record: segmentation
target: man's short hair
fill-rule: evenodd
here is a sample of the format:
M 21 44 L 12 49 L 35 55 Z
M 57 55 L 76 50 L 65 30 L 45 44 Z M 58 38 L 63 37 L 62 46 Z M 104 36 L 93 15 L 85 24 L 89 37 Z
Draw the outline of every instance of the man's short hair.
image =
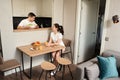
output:
M 28 17 L 36 17 L 36 15 L 32 12 L 31 11 L 28 15 Z

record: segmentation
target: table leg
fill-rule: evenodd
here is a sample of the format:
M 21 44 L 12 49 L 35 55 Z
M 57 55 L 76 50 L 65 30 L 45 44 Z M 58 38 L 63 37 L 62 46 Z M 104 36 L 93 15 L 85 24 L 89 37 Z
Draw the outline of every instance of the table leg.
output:
M 32 77 L 32 57 L 30 57 L 30 80 Z
M 52 53 L 49 53 L 49 58 L 51 63 L 53 63 L 52 57 Z
M 21 54 L 22 63 L 23 73 L 24 71 L 24 62 L 23 51 Z
M 65 65 L 63 65 L 63 69 L 62 76 L 62 80 L 64 79 L 65 71 Z
M 60 70 L 61 71 L 63 67 L 61 64 L 59 64 Z M 63 57 L 62 52 L 62 48 L 60 51 L 60 54 L 61 52 L 60 56 Z
M 63 57 L 62 52 L 62 48 L 60 51 L 61 55 L 60 53 L 61 57 Z
M 23 51 L 21 54 L 22 64 L 23 72 L 27 77 L 31 79 L 32 77 L 32 57 L 30 57 L 30 74 L 29 75 L 25 72 L 24 67 L 24 60 Z

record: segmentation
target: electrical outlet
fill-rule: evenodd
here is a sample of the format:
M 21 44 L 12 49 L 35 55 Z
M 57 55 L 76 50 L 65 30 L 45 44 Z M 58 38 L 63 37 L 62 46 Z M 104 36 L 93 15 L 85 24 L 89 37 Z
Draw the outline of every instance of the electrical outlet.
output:
M 105 37 L 105 41 L 109 41 L 109 37 Z

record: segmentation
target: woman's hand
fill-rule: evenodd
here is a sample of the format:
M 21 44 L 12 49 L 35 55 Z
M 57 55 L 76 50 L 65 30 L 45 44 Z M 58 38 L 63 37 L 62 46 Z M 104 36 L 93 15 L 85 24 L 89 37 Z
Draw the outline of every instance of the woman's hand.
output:
M 58 45 L 55 43 L 49 43 L 45 46 L 50 47 Z
M 49 47 L 51 46 L 51 43 L 47 43 L 46 46 Z
M 54 47 L 55 46 L 59 45 L 59 43 L 54 43 Z

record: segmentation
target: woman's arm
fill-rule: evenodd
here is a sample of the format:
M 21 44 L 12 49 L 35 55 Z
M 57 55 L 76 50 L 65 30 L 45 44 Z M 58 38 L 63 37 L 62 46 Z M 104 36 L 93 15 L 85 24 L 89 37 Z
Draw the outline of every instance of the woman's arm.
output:
M 52 38 L 50 36 L 50 39 L 48 43 L 52 43 Z
M 56 43 L 53 44 L 55 45 L 59 45 L 62 39 L 58 39 Z
M 59 41 L 58 39 L 55 43 L 51 43 L 51 46 L 56 46 L 60 44 L 61 40 L 60 38 Z
M 51 36 L 47 45 L 48 47 L 51 46 L 52 42 L 52 39 Z
M 50 38 L 50 39 L 47 46 L 54 46 L 59 45 L 59 44 L 61 40 L 60 38 L 57 42 L 53 43 L 52 42 L 52 38 Z

